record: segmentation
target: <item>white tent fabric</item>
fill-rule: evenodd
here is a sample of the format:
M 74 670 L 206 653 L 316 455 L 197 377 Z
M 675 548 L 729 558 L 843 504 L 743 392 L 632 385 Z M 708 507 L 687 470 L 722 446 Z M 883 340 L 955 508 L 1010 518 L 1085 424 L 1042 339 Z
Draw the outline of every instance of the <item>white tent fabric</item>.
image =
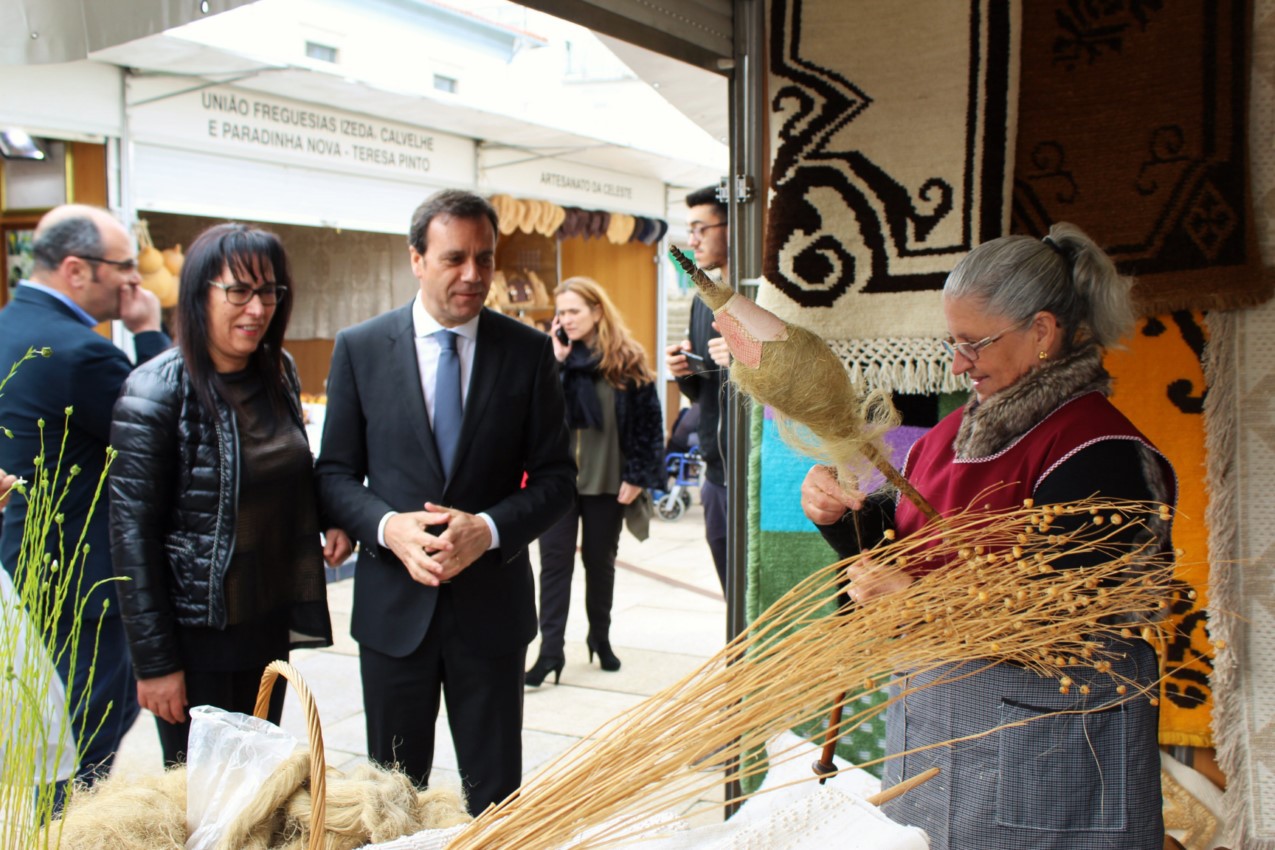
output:
M 251 2 L 251 0 L 206 0 L 202 3 L 191 0 L 131 0 L 126 4 L 96 2 L 92 0 L 8 0 L 0 5 L 0 64 L 24 65 L 68 62 L 85 59 L 92 51 L 140 38 Z

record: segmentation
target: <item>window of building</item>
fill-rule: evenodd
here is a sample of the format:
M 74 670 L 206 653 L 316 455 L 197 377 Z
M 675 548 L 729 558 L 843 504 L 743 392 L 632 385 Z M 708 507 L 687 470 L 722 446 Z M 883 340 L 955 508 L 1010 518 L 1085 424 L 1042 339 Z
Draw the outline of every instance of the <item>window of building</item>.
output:
M 458 89 L 458 79 L 440 74 L 435 74 L 433 78 L 433 85 L 436 90 L 452 93 L 456 93 Z
M 312 41 L 307 41 L 305 45 L 305 53 L 308 58 L 329 63 L 337 63 L 338 51 L 336 47 Z

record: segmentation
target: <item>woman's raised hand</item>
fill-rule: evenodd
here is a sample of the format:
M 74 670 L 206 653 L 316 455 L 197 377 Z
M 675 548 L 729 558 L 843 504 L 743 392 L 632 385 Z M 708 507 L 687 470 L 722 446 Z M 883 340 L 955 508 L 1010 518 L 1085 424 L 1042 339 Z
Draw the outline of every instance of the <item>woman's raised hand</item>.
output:
M 848 510 L 861 510 L 866 496 L 861 491 L 844 489 L 833 468 L 825 465 L 816 465 L 808 471 L 801 488 L 801 505 L 804 513 L 815 525 L 830 525 L 840 520 Z

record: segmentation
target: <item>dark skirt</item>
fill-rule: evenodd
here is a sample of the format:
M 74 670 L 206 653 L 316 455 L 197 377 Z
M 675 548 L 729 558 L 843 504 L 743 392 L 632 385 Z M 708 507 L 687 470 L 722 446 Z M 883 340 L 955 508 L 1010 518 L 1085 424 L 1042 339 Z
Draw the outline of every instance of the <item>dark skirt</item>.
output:
M 1144 641 L 1110 641 L 1112 675 L 1083 668 L 1066 669 L 1074 682 L 1068 695 L 1060 694 L 1060 683 L 1015 665 L 956 664 L 908 678 L 907 687 L 948 680 L 896 701 L 887 712 L 887 753 L 902 753 L 1004 727 L 987 735 L 892 758 L 885 764 L 884 788 L 938 765 L 940 775 L 882 807 L 894 821 L 926 829 L 933 850 L 1161 850 L 1164 836 L 1157 733 L 1158 709 L 1135 687 L 1155 681 L 1158 674 L 1155 652 Z M 1115 692 L 1122 676 L 1128 680 L 1128 699 Z M 1090 694 L 1081 694 L 1080 685 L 1089 684 Z

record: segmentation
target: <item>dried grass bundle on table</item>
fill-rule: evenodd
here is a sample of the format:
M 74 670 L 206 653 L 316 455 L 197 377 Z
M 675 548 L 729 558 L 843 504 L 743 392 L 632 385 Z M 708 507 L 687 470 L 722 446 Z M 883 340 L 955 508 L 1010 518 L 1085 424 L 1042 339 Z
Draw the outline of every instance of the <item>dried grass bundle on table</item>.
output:
M 830 616 L 845 561 L 828 566 L 798 585 L 758 618 L 750 632 L 737 638 L 696 672 L 608 722 L 552 763 L 509 799 L 483 813 L 448 846 L 450 850 L 485 847 L 517 847 L 521 850 L 615 846 L 638 838 L 662 814 L 703 798 L 727 781 L 721 766 L 732 763 L 743 777 L 766 769 L 746 759 L 748 752 L 785 729 L 824 715 L 836 694 L 850 688 L 908 687 L 895 671 L 926 672 L 952 662 L 1014 663 L 1057 680 L 1061 692 L 1075 694 L 1076 710 L 1093 711 L 1111 706 L 1092 704 L 1084 677 L 1110 676 L 1110 658 L 1091 636 L 1118 620 L 1108 632 L 1157 639 L 1159 614 L 1171 603 L 1175 587 L 1171 569 L 1151 547 L 1131 550 L 1114 539 L 1132 525 L 1166 520 L 1169 509 L 1160 505 L 1095 499 L 1080 503 L 1023 508 L 990 514 L 971 511 L 950 517 L 942 529 L 933 528 L 873 551 L 878 566 L 899 565 L 924 555 L 948 559 L 949 565 L 868 606 L 847 606 Z M 1118 699 L 1155 699 L 1154 690 L 1120 681 Z M 1059 570 L 1059 560 L 1081 555 L 1100 561 L 1096 566 Z M 884 709 L 882 705 L 843 720 L 845 732 Z M 1084 519 L 1074 531 L 1061 531 L 1063 514 Z

